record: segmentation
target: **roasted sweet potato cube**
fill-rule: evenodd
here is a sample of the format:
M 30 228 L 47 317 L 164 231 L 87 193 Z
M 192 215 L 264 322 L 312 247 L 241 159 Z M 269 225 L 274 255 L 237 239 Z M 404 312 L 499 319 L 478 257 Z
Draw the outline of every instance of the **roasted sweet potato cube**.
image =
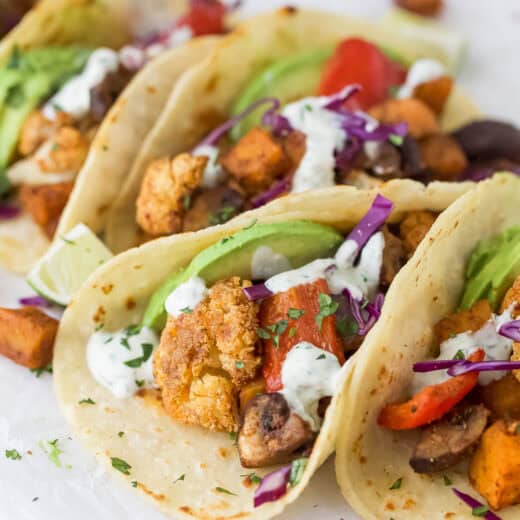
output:
M 469 477 L 472 484 L 475 488 L 487 501 L 492 508 L 497 510 L 502 508 L 520 503 L 520 423 L 516 422 L 508 424 L 500 419 L 485 431 L 478 447 L 471 460 L 469 470 Z
M 434 332 L 438 343 L 441 343 L 454 335 L 469 331 L 473 332 L 478 330 L 491 318 L 492 310 L 488 300 L 479 300 L 469 309 L 451 315 L 439 321 L 434 327 Z
M 444 76 L 419 84 L 414 90 L 413 97 L 420 100 L 433 110 L 434 113 L 438 115 L 442 114 L 446 103 L 451 93 L 453 85 L 453 79 L 448 76 Z
M 291 132 L 283 141 L 283 148 L 286 155 L 290 162 L 290 170 L 295 171 L 299 165 L 306 151 L 306 134 L 296 130 Z
M 291 164 L 284 152 L 282 145 L 276 141 L 267 131 L 259 128 L 254 128 L 244 136 L 223 157 L 221 163 L 231 176 L 236 179 L 249 195 L 255 195 L 267 189 L 277 177 L 279 177 L 290 168 Z
M 21 203 L 24 210 L 28 212 L 36 223 L 42 228 L 49 238 L 52 238 L 62 212 L 70 196 L 73 186 L 73 182 L 66 182 L 62 183 L 35 186 L 22 184 L 19 194 Z
M 412 256 L 416 249 L 435 221 L 436 217 L 434 213 L 427 211 L 414 211 L 408 213 L 403 219 L 400 224 L 399 233 L 402 240 L 405 252 L 408 258 Z
M 397 5 L 402 8 L 423 16 L 434 16 L 438 14 L 441 10 L 443 6 L 443 0 L 396 0 Z
M 420 148 L 422 157 L 426 165 L 433 173 L 436 179 L 447 181 L 455 181 L 464 171 L 468 167 L 468 162 L 463 150 L 456 140 L 448 135 L 437 134 L 427 137 L 420 142 Z
M 480 393 L 482 400 L 485 405 L 492 413 L 495 418 L 500 419 L 520 419 L 520 383 L 512 373 L 508 373 L 502 378 L 484 386 L 480 387 Z
M 32 369 L 41 368 L 51 362 L 52 358 L 54 342 L 58 327 L 58 321 L 50 317 L 35 307 L 26 307 L 18 309 L 10 309 L 0 308 L 0 353 L 17 363 Z

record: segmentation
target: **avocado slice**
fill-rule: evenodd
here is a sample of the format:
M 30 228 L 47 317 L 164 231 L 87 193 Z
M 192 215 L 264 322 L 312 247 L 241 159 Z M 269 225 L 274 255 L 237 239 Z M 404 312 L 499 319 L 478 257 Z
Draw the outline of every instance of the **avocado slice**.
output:
M 300 99 L 316 92 L 320 79 L 323 66 L 333 52 L 334 48 L 330 47 L 296 54 L 277 61 L 269 65 L 252 78 L 236 101 L 231 112 L 232 117 L 237 115 L 257 100 L 266 97 L 275 97 L 279 99 L 282 105 Z M 237 140 L 253 127 L 258 125 L 262 114 L 266 109 L 259 108 L 232 128 L 230 135 L 233 140 Z
M 467 280 L 460 306 L 463 309 L 468 309 L 477 301 L 481 299 L 487 299 L 494 310 L 498 307 L 506 291 L 520 273 L 520 227 L 515 227 L 505 231 L 491 240 L 482 241 L 474 251 L 468 265 L 466 276 Z
M 81 47 L 45 47 L 22 52 L 15 48 L 8 62 L 0 70 L 0 195 L 9 190 L 10 184 L 6 176 L 6 169 L 14 153 L 21 129 L 28 115 L 44 100 L 57 90 L 72 76 L 80 71 L 84 66 L 91 51 Z
M 209 286 L 222 279 L 232 276 L 239 276 L 243 278 L 251 278 L 251 262 L 254 253 L 259 246 L 268 246 L 276 253 L 284 255 L 289 261 L 293 269 L 299 267 L 317 258 L 332 256 L 344 239 L 338 231 L 331 227 L 306 221 L 291 221 L 271 224 L 259 224 L 246 228 L 224 239 L 204 250 L 194 257 L 188 267 L 179 271 L 169 278 L 153 295 L 143 317 L 142 325 L 159 330 L 165 326 L 167 316 L 164 307 L 165 300 L 172 291 L 183 282 L 194 276 L 201 276 Z

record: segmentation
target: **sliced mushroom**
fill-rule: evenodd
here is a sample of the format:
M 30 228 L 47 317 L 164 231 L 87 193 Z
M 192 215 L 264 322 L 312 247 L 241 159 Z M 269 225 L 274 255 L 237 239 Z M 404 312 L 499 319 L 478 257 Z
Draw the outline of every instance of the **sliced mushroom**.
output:
M 453 413 L 425 428 L 410 460 L 410 464 L 417 473 L 429 473 L 446 470 L 460 461 L 475 447 L 486 427 L 488 418 L 489 412 L 484 406 L 479 404 L 456 409 Z
M 299 455 L 313 440 L 315 435 L 311 430 L 308 424 L 299 416 L 291 411 L 284 397 L 279 393 L 271 393 L 257 395 L 248 404 L 245 409 L 238 435 L 238 449 L 242 466 L 249 468 L 254 468 L 289 462 Z

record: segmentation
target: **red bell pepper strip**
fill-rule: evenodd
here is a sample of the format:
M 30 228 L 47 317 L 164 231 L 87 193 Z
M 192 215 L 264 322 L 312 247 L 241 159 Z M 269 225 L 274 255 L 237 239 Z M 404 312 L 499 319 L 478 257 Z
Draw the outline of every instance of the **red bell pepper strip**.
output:
M 224 4 L 217 0 L 190 0 L 188 12 L 177 20 L 176 27 L 189 26 L 193 32 L 193 36 L 199 36 L 211 34 L 220 34 L 225 32 L 225 17 L 227 10 Z

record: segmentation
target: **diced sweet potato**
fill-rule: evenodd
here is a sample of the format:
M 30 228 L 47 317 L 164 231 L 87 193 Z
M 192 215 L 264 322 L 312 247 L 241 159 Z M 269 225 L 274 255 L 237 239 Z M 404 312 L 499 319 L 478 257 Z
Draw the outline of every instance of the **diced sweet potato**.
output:
M 244 386 L 241 390 L 239 395 L 240 401 L 240 410 L 244 410 L 249 401 L 257 395 L 261 394 L 265 392 L 265 382 L 263 378 L 257 378 Z
M 61 214 L 70 196 L 73 186 L 73 182 L 63 182 L 65 183 L 50 184 L 37 186 L 27 185 L 22 185 L 19 192 L 20 201 L 24 210 L 29 213 L 35 222 L 42 228 L 49 238 L 53 236 Z
M 439 132 L 439 125 L 435 115 L 431 108 L 418 99 L 408 98 L 406 99 L 389 99 L 373 107 L 369 110 L 369 114 L 382 123 L 387 124 L 394 124 L 404 122 L 408 123 L 408 130 L 412 137 L 419 139 Z
M 469 470 L 469 477 L 472 484 L 475 488 L 487 501 L 493 509 L 499 509 L 520 503 L 520 435 L 518 431 L 519 423 L 507 424 L 500 419 L 485 431 L 478 447 L 471 460 Z
M 435 221 L 436 217 L 432 212 L 424 211 L 414 211 L 408 213 L 403 219 L 400 224 L 399 234 L 403 242 L 403 247 L 408 258 L 412 256 L 416 249 Z
M 451 315 L 439 321 L 434 327 L 434 332 L 438 343 L 441 343 L 454 335 L 469 331 L 477 331 L 491 318 L 492 310 L 488 300 L 479 300 L 469 309 Z
M 17 363 L 32 369 L 41 368 L 51 362 L 55 338 L 58 326 L 58 321 L 48 316 L 36 307 L 25 307 L 20 309 L 10 309 L 0 308 L 0 353 Z
M 306 151 L 306 134 L 296 130 L 289 133 L 289 134 L 283 141 L 283 148 L 286 155 L 290 162 L 290 171 L 293 172 L 297 169 Z
M 441 10 L 443 6 L 443 0 L 396 0 L 397 5 L 402 8 L 423 16 L 434 16 L 438 14 Z
M 438 115 L 442 114 L 447 101 L 451 93 L 453 85 L 453 79 L 448 76 L 444 76 L 419 84 L 414 90 L 413 97 L 420 100 L 433 110 L 434 113 Z
M 253 128 L 234 146 L 223 156 L 221 163 L 231 176 L 237 180 L 249 195 L 255 195 L 269 188 L 273 181 L 289 169 L 291 165 L 284 152 L 282 145 L 275 141 L 267 131 L 259 128 Z
M 480 388 L 480 393 L 482 400 L 485 405 L 492 413 L 495 418 L 500 419 L 520 419 L 520 383 L 512 373 L 508 373 L 503 378 L 494 381 Z
M 468 162 L 463 150 L 456 140 L 448 135 L 437 134 L 437 135 L 428 136 L 419 143 L 422 156 L 427 167 L 432 170 L 436 179 L 447 181 L 455 181 L 464 171 L 468 167 Z

